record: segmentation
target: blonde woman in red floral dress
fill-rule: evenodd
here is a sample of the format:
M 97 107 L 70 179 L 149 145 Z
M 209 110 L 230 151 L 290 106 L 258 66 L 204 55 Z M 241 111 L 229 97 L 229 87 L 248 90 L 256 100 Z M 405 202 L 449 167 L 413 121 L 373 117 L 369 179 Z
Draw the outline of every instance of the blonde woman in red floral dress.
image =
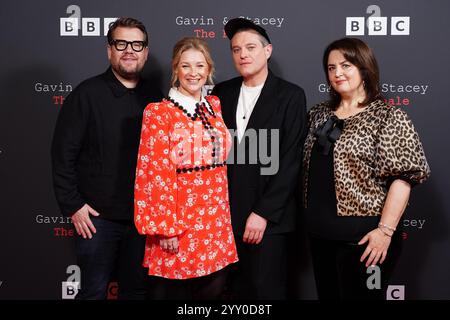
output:
M 147 106 L 144 112 L 136 175 L 135 192 L 135 224 L 139 233 L 147 235 L 147 240 L 143 265 L 147 268 L 150 276 L 150 297 L 154 299 L 189 299 L 194 298 L 209 299 L 220 298 L 225 282 L 228 265 L 238 261 L 237 252 L 231 227 L 226 166 L 225 161 L 231 146 L 231 138 L 222 118 L 219 98 L 212 96 L 202 96 L 202 89 L 206 82 L 211 83 L 214 66 L 206 42 L 197 38 L 184 38 L 175 45 L 172 60 L 172 87 L 169 93 L 169 98 L 157 103 L 152 103 Z

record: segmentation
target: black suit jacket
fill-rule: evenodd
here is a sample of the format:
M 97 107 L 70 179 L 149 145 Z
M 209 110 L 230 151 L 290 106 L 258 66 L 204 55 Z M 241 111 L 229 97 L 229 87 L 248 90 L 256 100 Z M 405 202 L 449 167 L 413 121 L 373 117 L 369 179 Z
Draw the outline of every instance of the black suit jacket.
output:
M 239 145 L 236 134 L 234 137 L 231 155 L 234 155 L 234 159 L 229 159 L 228 170 L 228 177 L 232 224 L 234 233 L 240 235 L 244 234 L 246 221 L 252 211 L 269 220 L 265 233 L 272 234 L 289 232 L 295 229 L 298 208 L 295 193 L 299 179 L 299 173 L 301 162 L 303 141 L 306 130 L 306 101 L 303 89 L 296 85 L 279 78 L 269 71 L 268 77 L 264 85 L 247 125 L 246 132 L 250 129 L 256 129 L 257 140 L 250 142 L 259 144 L 265 134 L 269 145 L 266 149 L 271 150 L 270 145 L 275 142 L 271 136 L 271 130 L 278 129 L 279 135 L 278 170 L 276 174 L 270 175 L 262 175 L 260 170 L 271 166 L 264 163 L 264 159 L 258 156 L 257 163 L 249 163 L 250 143 L 246 143 L 243 148 L 244 137 Z M 236 110 L 243 78 L 239 77 L 217 84 L 213 89 L 212 94 L 220 97 L 223 117 L 229 131 L 236 130 Z M 236 162 L 238 148 L 245 149 L 246 163 L 242 164 Z

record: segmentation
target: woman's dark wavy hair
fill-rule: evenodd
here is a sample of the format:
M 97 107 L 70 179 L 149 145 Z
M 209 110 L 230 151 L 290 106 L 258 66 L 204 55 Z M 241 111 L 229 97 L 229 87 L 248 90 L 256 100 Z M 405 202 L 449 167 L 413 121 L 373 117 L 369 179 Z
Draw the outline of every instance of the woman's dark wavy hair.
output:
M 335 41 L 328 45 L 323 54 L 323 66 L 328 85 L 330 86 L 330 93 L 331 103 L 330 107 L 334 110 L 338 107 L 341 101 L 341 96 L 332 88 L 328 75 L 328 58 L 331 51 L 336 50 L 340 51 L 342 53 L 346 60 L 355 65 L 359 70 L 361 77 L 364 82 L 364 88 L 366 95 L 366 99 L 359 105 L 367 105 L 376 100 L 382 98 L 379 81 L 379 70 L 377 61 L 372 50 L 368 47 L 366 43 L 359 39 L 346 37 Z

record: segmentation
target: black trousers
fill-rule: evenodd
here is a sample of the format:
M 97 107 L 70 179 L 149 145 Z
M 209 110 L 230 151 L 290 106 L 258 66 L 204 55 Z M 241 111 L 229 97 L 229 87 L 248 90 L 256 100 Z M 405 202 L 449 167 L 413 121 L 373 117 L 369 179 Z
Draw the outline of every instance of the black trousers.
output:
M 91 239 L 84 239 L 80 236 L 77 237 L 76 244 L 77 262 L 81 270 L 81 289 L 77 294 L 76 299 L 90 300 L 106 299 L 108 285 L 115 270 L 117 271 L 118 289 L 118 299 L 127 300 L 144 300 L 146 296 L 146 286 L 147 274 L 146 269 L 142 267 L 145 245 L 145 236 L 139 235 L 133 223 L 131 222 L 124 222 L 112 221 L 94 217 L 90 217 L 97 231 Z
M 337 241 L 321 239 L 310 236 L 310 242 L 313 265 L 317 291 L 319 300 L 384 300 L 385 298 L 388 281 L 392 273 L 400 255 L 402 246 L 400 234 L 396 233 L 393 237 L 385 260 L 382 265 L 378 264 L 381 277 L 380 279 L 381 289 L 369 289 L 367 282 L 369 278 L 369 283 L 373 284 L 371 276 L 376 273 L 372 270 L 368 271 L 365 265 L 365 261 L 360 263 L 360 259 L 368 243 L 360 245 L 353 242 Z
M 148 299 L 153 300 L 216 300 L 221 299 L 224 292 L 229 265 L 223 269 L 206 276 L 195 278 L 180 280 L 161 278 L 163 277 L 150 276 L 148 282 L 149 286 L 148 295 Z
M 263 239 L 259 245 L 243 243 L 242 236 L 236 236 L 236 242 L 239 260 L 240 261 L 231 268 L 228 281 L 230 290 L 231 298 L 242 299 L 273 300 L 281 300 L 287 298 L 287 256 L 288 234 L 277 234 L 273 235 L 264 235 Z

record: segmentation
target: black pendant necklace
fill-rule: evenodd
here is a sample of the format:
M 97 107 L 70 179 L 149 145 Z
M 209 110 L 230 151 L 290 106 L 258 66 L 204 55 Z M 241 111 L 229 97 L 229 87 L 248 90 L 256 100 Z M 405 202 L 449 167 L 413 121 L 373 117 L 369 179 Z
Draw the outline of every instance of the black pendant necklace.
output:
M 260 94 L 260 92 L 253 97 L 249 97 L 251 98 L 250 104 L 247 104 L 246 101 L 246 94 L 244 91 L 243 85 L 242 87 L 241 85 L 240 93 L 242 100 L 242 119 L 244 120 L 251 116 L 252 111 Z M 252 93 L 253 95 L 255 94 L 253 93 Z M 249 94 L 251 93 L 246 93 Z M 248 107 L 249 109 L 246 108 Z
M 246 105 L 245 96 L 244 91 L 243 93 L 243 88 L 241 87 L 242 104 L 243 114 L 242 119 L 245 120 L 247 115 Z

